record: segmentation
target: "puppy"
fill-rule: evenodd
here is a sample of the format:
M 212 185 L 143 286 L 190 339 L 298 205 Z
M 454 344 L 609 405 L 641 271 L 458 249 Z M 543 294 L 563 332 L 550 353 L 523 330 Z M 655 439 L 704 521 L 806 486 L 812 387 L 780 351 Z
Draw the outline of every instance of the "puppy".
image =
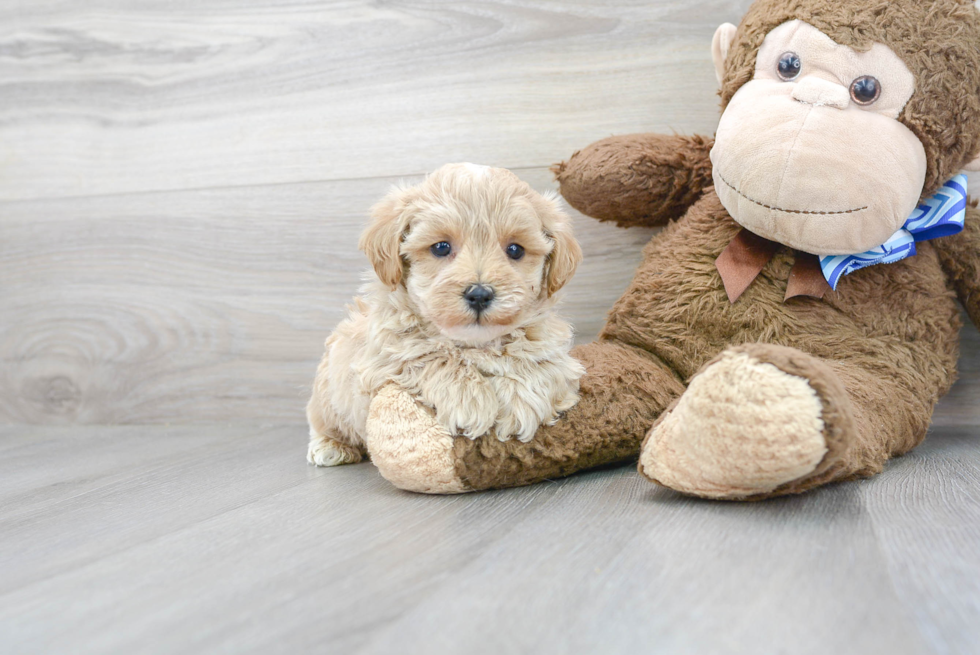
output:
M 417 187 L 395 189 L 372 209 L 372 220 L 359 242 L 375 270 L 345 319 L 327 340 L 307 410 L 310 427 L 309 462 L 323 467 L 358 462 L 366 453 L 366 425 L 369 405 L 375 391 L 392 381 L 433 410 L 437 421 L 451 433 L 473 439 L 492 431 L 498 439 L 529 441 L 542 423 L 551 423 L 578 402 L 578 382 L 585 369 L 569 355 L 573 329 L 554 314 L 557 293 L 573 275 L 583 254 L 555 197 L 538 194 L 508 170 L 467 164 L 449 164 L 432 173 Z

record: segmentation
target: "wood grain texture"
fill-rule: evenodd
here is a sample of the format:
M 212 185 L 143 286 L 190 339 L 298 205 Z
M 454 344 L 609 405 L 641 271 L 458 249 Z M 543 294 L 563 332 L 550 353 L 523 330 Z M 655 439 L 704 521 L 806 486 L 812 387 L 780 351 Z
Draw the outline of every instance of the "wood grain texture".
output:
M 740 17 L 749 0 L 573 1 L 390 2 L 271 0 L 150 1 L 138 2 L 42 0 L 4 4 L 0 17 L 0 199 L 39 198 L 419 174 L 450 161 L 472 161 L 515 168 L 544 167 L 593 140 L 615 133 L 646 130 L 713 131 L 718 116 L 709 48 L 715 24 Z
M 872 480 L 836 485 L 801 496 L 745 505 L 688 499 L 643 481 L 632 467 L 600 471 L 522 489 L 454 497 L 428 497 L 399 492 L 385 482 L 370 463 L 326 470 L 309 467 L 301 458 L 306 429 L 298 425 L 271 429 L 248 427 L 0 427 L 0 644 L 7 653 L 335 652 L 340 653 L 778 653 L 972 653 L 980 635 L 980 491 L 980 432 L 975 428 L 940 428 L 918 449 Z
M 716 23 L 739 18 L 749 1 L 571 2 L 344 2 L 211 0 L 200 2 L 41 1 L 0 6 L 0 380 L 0 423 L 184 423 L 254 420 L 270 423 L 297 420 L 325 337 L 356 290 L 365 261 L 354 247 L 367 210 L 393 182 L 457 159 L 511 167 L 541 190 L 555 188 L 546 167 L 601 136 L 647 130 L 712 133 L 717 120 L 717 101 L 708 45 Z M 650 232 L 618 230 L 575 215 L 587 259 L 567 293 L 566 311 L 583 341 L 590 340 L 629 279 Z M 936 418 L 939 423 L 975 423 L 980 417 L 980 355 L 970 327 L 961 382 Z

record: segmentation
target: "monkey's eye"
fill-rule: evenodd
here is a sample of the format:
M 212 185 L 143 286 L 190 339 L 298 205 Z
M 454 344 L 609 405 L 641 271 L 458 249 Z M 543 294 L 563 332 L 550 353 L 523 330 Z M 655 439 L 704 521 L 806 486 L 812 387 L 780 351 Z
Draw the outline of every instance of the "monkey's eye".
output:
M 523 247 L 517 244 L 511 244 L 504 250 L 509 258 L 516 261 L 522 259 L 525 253 L 525 251 Z
M 451 245 L 447 242 L 443 241 L 435 244 L 430 247 L 430 250 L 433 255 L 438 258 L 443 258 L 449 256 L 452 251 Z
M 789 81 L 798 77 L 801 71 L 802 63 L 800 58 L 796 53 L 790 52 L 786 52 L 780 58 L 777 65 L 777 73 L 782 80 Z
M 877 79 L 871 76 L 862 76 L 853 81 L 850 88 L 850 94 L 853 101 L 859 105 L 867 106 L 874 103 L 880 97 L 881 91 L 881 85 Z

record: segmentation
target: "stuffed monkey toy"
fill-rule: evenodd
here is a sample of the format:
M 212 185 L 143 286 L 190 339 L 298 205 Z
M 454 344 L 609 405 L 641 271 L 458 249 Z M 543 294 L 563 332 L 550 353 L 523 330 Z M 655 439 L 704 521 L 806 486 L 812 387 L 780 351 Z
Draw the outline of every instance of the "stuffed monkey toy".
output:
M 720 26 L 712 46 L 723 111 L 715 138 L 641 134 L 608 138 L 583 149 L 555 168 L 564 198 L 583 213 L 622 226 L 666 226 L 645 247 L 643 261 L 625 294 L 615 303 L 597 340 L 572 351 L 587 371 L 581 382 L 581 401 L 553 426 L 542 427 L 529 443 L 451 437 L 406 393 L 390 385 L 375 396 L 368 424 L 368 450 L 384 476 L 402 488 L 436 494 L 523 485 L 639 456 L 639 471 L 652 481 L 687 494 L 718 499 L 755 499 L 805 491 L 826 483 L 877 474 L 889 458 L 904 453 L 924 440 L 935 404 L 955 381 L 960 323 L 957 298 L 975 324 L 980 323 L 980 213 L 966 197 L 964 170 L 977 170 L 980 151 L 980 14 L 970 0 L 757 0 L 739 26 Z

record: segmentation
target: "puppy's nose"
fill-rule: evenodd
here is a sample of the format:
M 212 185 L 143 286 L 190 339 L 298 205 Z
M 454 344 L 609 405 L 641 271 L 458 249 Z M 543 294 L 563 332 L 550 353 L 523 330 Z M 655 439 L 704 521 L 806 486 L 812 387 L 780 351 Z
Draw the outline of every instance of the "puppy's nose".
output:
M 485 310 L 491 303 L 494 298 L 494 292 L 491 287 L 484 285 L 470 285 L 464 292 L 463 296 L 470 307 L 478 312 Z

